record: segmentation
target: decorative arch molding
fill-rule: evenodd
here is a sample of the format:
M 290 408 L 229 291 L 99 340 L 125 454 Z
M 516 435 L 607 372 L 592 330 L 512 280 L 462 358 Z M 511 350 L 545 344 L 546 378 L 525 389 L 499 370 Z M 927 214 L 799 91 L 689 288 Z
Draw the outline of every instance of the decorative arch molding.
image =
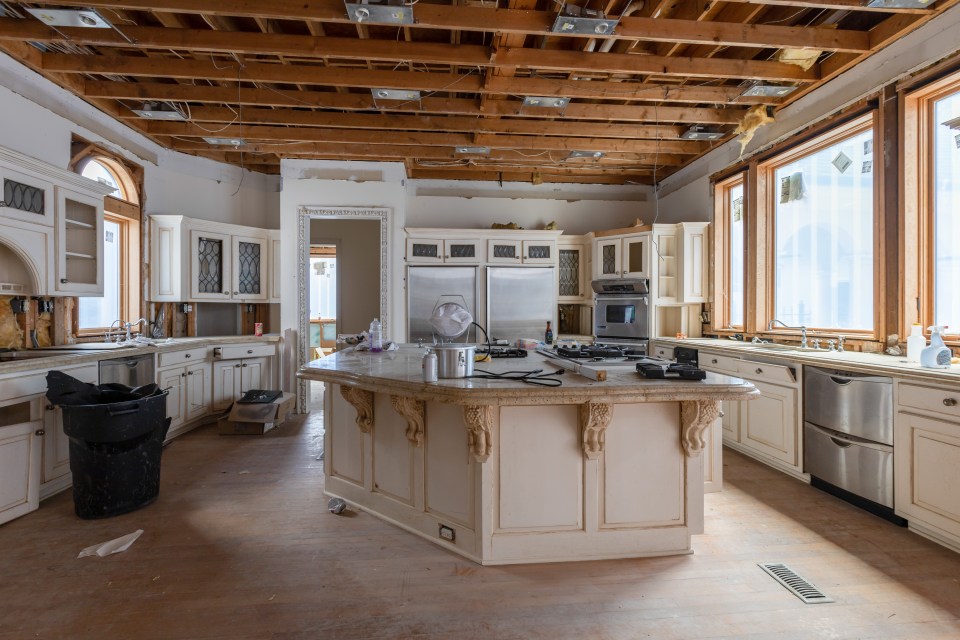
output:
M 380 319 L 384 335 L 390 335 L 389 275 L 388 249 L 390 208 L 382 207 L 326 207 L 303 205 L 297 208 L 298 263 L 297 270 L 297 311 L 298 323 L 297 370 L 307 362 L 309 345 L 308 318 L 309 302 L 307 298 L 307 288 L 304 284 L 308 278 L 307 271 L 309 259 L 310 237 L 310 224 L 312 220 L 334 220 L 338 219 L 355 220 L 377 220 L 380 224 L 380 289 L 379 293 Z M 298 411 L 304 413 L 307 409 L 307 381 L 301 379 L 298 383 Z

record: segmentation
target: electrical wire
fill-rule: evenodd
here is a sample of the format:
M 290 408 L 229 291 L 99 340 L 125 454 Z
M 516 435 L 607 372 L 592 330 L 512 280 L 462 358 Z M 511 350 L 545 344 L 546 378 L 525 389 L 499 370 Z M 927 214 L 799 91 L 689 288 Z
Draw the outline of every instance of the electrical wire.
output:
M 563 381 L 556 377 L 563 374 L 565 370 L 561 369 L 554 372 L 544 373 L 543 369 L 538 369 L 527 371 L 509 371 L 502 373 L 495 373 L 478 369 L 473 370 L 479 372 L 466 377 L 471 378 L 506 381 L 518 381 L 527 384 L 550 387 L 557 387 L 562 386 Z

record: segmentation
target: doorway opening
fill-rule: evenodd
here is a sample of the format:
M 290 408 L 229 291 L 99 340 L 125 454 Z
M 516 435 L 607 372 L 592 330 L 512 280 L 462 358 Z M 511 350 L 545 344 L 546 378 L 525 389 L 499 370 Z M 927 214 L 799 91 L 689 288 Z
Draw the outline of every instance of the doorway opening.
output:
M 337 327 L 338 276 L 337 261 L 337 246 L 329 244 L 310 245 L 309 267 L 308 272 L 309 276 L 310 324 L 310 358 L 315 359 L 332 353 L 336 349 Z

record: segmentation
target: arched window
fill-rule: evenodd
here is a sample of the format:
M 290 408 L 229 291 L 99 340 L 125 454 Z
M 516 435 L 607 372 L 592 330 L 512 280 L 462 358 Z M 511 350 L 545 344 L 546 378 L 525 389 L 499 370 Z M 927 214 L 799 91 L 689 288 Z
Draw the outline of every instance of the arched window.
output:
M 100 150 L 87 145 L 73 164 L 74 170 L 85 177 L 113 187 L 115 191 L 104 199 L 104 289 L 102 297 L 79 297 L 76 333 L 81 335 L 105 334 L 115 321 L 134 321 L 141 317 L 140 246 L 140 199 L 137 181 L 125 162 L 105 154 Z

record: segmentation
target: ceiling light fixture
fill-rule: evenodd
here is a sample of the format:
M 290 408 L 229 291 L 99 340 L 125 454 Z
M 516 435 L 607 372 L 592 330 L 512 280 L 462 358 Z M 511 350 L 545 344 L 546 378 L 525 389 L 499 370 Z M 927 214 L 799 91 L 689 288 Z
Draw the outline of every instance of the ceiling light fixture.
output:
M 246 144 L 245 140 L 241 138 L 232 138 L 210 137 L 201 138 L 209 144 L 220 146 L 229 146 L 238 147 Z
M 703 125 L 693 125 L 688 130 L 681 134 L 680 138 L 686 140 L 716 140 L 722 138 L 726 135 L 724 132 L 709 128 Z
M 458 146 L 454 148 L 456 154 L 490 155 L 491 150 L 490 147 L 478 146 Z
M 870 8 L 889 9 L 899 8 L 906 9 L 919 9 L 928 8 L 933 0 L 871 0 L 865 5 Z
M 571 98 L 564 97 L 530 96 L 526 96 L 523 100 L 523 106 L 530 107 L 565 108 L 569 103 Z
M 399 90 L 380 88 L 376 88 L 371 90 L 374 99 L 391 100 L 398 100 L 419 101 L 421 98 L 421 92 L 416 90 Z
M 361 2 L 345 2 L 346 11 L 350 20 L 359 23 L 408 24 L 414 24 L 413 10 L 412 5 L 407 5 L 401 0 L 361 0 Z
M 146 102 L 138 109 L 131 109 L 131 111 L 140 117 L 146 119 L 170 121 L 186 121 L 186 117 L 171 105 L 166 103 Z
M 88 9 L 51 9 L 29 8 L 23 8 L 36 18 L 48 26 L 59 27 L 104 28 L 109 29 L 113 26 L 101 16 L 96 10 Z
M 582 8 L 576 5 L 564 4 L 561 10 L 556 17 L 551 32 L 574 35 L 612 35 L 620 18 L 607 18 L 603 12 L 596 10 Z
M 598 159 L 603 157 L 605 153 L 598 151 L 594 151 L 574 150 L 568 155 L 568 159 L 583 158 L 589 158 Z
M 798 88 L 796 86 L 784 85 L 773 85 L 760 83 L 756 83 L 751 86 L 741 93 L 739 97 L 764 97 L 777 98 L 787 96 Z

